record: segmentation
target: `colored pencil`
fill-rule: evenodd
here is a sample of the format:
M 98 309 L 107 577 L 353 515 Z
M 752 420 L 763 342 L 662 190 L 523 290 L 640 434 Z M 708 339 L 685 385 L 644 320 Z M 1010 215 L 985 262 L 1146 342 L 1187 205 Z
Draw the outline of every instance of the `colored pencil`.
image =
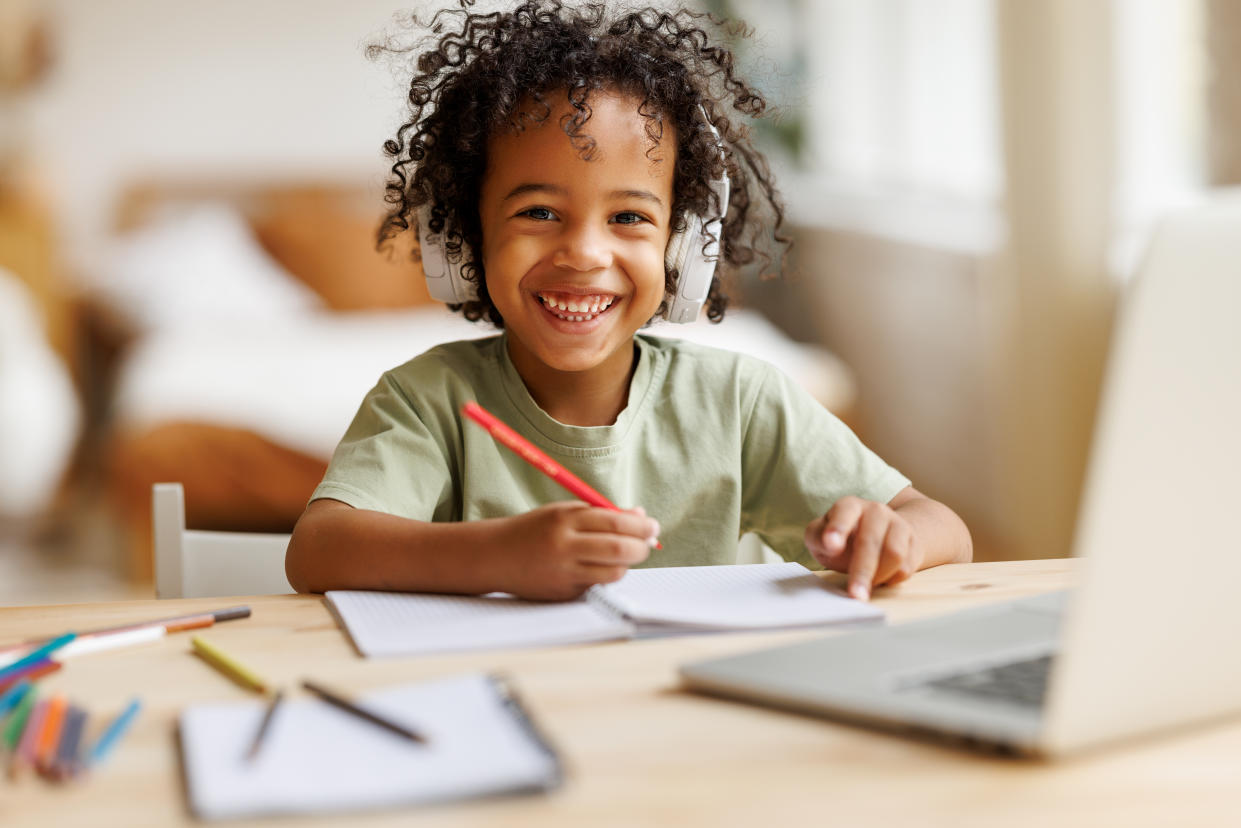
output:
M 11 756 L 9 771 L 10 777 L 18 777 L 26 768 L 34 766 L 37 755 L 37 743 L 41 734 L 48 705 L 48 700 L 37 700 L 25 720 L 20 738 Z
M 575 475 L 556 462 L 511 428 L 475 402 L 464 403 L 462 413 L 484 428 L 496 440 L 573 494 L 590 505 L 618 512 L 622 510 Z M 659 549 L 663 548 L 656 539 L 654 546 Z
M 88 753 L 87 764 L 92 766 L 101 762 L 111 751 L 115 744 L 130 726 L 141 708 L 141 701 L 137 698 L 133 698 L 123 712 L 115 718 L 100 736 L 93 747 Z
M 268 733 L 276 711 L 284 697 L 283 691 L 277 691 L 272 697 L 262 718 L 251 745 L 246 755 L 247 761 L 253 761 L 257 756 Z
M 48 772 L 54 762 L 59 743 L 68 705 L 67 700 L 63 694 L 56 694 L 49 701 L 35 749 L 34 764 L 40 772 Z
M 22 677 L 17 680 L 14 684 L 6 688 L 0 696 L 0 716 L 4 715 L 11 709 L 18 706 L 27 692 L 31 687 L 29 679 Z
M 70 632 L 53 639 L 6 666 L 0 669 L 0 681 L 15 674 L 27 665 L 41 660 L 57 650 L 73 641 L 76 637 L 76 633 Z
M 161 625 L 135 628 L 108 634 L 88 637 L 80 637 L 57 653 L 57 659 L 61 660 L 91 653 L 105 651 L 159 640 L 166 635 L 166 628 Z
M 412 729 L 358 706 L 354 703 L 335 693 L 309 680 L 304 680 L 302 686 L 330 704 L 353 715 L 405 738 L 422 744 L 427 741 L 423 735 Z
M 37 692 L 32 685 L 27 684 L 25 692 L 4 727 L 2 738 L 5 749 L 10 753 L 15 751 L 23 734 L 25 726 L 37 700 Z
M 205 626 L 230 620 L 248 618 L 251 614 L 250 608 L 243 605 L 205 612 L 174 616 L 95 629 L 78 633 L 78 639 L 109 635 L 144 627 L 163 626 L 168 633 Z M 42 638 L 0 647 L 0 667 L 7 666 L 21 656 L 22 651 L 48 643 L 51 638 Z M 201 623 L 207 618 L 211 619 L 210 623 Z
M 214 667 L 243 687 L 262 693 L 266 693 L 269 686 L 264 680 L 216 647 L 196 635 L 191 642 L 197 654 Z
M 70 706 L 68 711 L 52 769 L 52 775 L 58 779 L 69 779 L 80 770 L 80 747 L 88 715 L 86 710 L 76 706 Z
M 0 691 L 7 691 L 23 681 L 34 681 L 61 668 L 61 663 L 50 658 L 45 658 L 16 669 L 0 681 Z

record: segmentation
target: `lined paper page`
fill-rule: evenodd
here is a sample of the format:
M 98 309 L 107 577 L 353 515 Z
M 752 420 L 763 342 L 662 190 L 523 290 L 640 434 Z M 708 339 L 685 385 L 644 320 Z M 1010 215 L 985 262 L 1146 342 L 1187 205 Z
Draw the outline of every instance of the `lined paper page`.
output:
M 556 603 L 522 601 L 505 595 L 467 596 L 361 591 L 330 591 L 325 594 L 346 627 L 357 648 L 368 657 L 408 655 L 470 650 L 570 644 L 630 637 L 634 631 L 631 624 L 584 600 Z
M 196 705 L 181 713 L 181 743 L 191 804 L 197 816 L 209 819 L 294 813 L 306 814 L 387 807 L 549 787 L 559 781 L 559 762 L 529 732 L 486 675 L 472 674 L 399 687 L 363 696 L 359 701 L 372 710 L 414 728 L 427 737 L 427 744 L 415 744 L 316 699 L 286 701 L 276 712 L 259 754 L 252 762 L 245 758 L 264 711 L 263 703 Z
M 631 570 L 620 582 L 592 587 L 592 595 L 639 624 L 663 624 L 709 629 L 761 629 L 882 619 L 883 611 L 870 604 L 854 600 L 834 591 L 827 583 L 799 563 L 783 563 L 659 568 Z

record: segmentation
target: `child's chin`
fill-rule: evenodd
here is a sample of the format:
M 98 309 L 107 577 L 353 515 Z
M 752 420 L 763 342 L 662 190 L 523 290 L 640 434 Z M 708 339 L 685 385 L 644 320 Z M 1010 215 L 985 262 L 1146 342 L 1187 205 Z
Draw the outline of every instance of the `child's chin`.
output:
M 603 353 L 593 349 L 588 352 L 575 348 L 573 352 L 559 351 L 549 356 L 544 361 L 549 368 L 562 373 L 579 373 L 589 371 L 598 367 L 605 362 L 609 354 Z

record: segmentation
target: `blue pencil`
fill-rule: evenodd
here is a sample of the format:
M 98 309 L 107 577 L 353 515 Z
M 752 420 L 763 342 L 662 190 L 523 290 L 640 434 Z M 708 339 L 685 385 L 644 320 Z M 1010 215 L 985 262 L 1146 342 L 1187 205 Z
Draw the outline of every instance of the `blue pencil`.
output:
M 141 701 L 137 698 L 133 698 L 123 712 L 114 720 L 102 734 L 91 750 L 88 756 L 87 764 L 94 765 L 100 762 L 110 751 L 113 745 L 129 727 L 141 707 Z
M 32 685 L 28 680 L 22 679 L 14 685 L 6 690 L 0 697 L 0 716 L 6 715 L 9 711 L 20 703 L 23 697 Z
M 67 779 L 77 774 L 80 769 L 80 747 L 88 716 L 87 711 L 72 704 L 67 713 L 61 737 L 52 766 L 52 777 L 61 780 Z
M 23 667 L 40 660 L 72 641 L 76 638 L 76 633 L 69 632 L 54 639 L 34 650 L 25 656 L 0 670 L 0 680 L 20 671 Z

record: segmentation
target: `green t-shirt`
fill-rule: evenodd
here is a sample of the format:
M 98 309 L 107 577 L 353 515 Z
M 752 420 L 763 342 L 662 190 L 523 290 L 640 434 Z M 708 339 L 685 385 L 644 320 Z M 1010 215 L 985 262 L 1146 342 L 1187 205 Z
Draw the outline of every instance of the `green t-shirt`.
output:
M 676 340 L 639 334 L 635 339 L 638 357 L 626 407 L 612 426 L 586 427 L 563 425 L 537 407 L 508 356 L 504 336 L 443 344 L 384 374 L 362 403 L 312 498 L 332 498 L 356 507 L 427 521 L 462 521 L 513 515 L 573 496 L 460 414 L 462 404 L 473 399 L 618 506 L 641 506 L 660 522 L 662 550 L 653 550 L 645 567 L 735 563 L 739 534 L 753 530 L 782 557 L 818 568 L 803 546 L 804 527 L 847 493 L 886 503 L 910 482 L 869 450 L 844 425 L 780 371 L 756 358 Z

